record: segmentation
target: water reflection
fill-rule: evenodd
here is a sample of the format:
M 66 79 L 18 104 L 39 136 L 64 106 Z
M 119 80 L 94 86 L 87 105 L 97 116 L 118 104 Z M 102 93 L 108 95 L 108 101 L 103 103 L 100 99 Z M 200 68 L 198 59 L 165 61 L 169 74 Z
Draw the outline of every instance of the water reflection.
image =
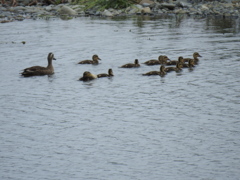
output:
M 230 18 L 221 18 L 223 17 L 216 18 L 210 17 L 206 19 L 206 25 L 207 29 L 215 30 L 216 32 L 221 33 L 233 33 L 235 34 L 240 32 L 240 28 L 239 23 L 240 25 L 240 19 Z

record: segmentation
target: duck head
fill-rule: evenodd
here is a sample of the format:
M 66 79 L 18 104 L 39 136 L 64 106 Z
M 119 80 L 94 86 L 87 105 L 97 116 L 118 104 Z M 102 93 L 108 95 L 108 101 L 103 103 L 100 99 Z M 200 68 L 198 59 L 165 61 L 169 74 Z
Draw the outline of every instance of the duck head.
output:
M 98 55 L 97 56 L 96 54 L 92 56 L 92 59 L 96 61 L 97 60 L 101 60 Z

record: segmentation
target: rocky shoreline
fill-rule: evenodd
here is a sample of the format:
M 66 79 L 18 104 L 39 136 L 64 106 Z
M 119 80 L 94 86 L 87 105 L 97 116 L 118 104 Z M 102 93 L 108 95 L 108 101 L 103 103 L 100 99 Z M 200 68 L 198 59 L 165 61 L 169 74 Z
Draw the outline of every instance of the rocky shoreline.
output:
M 52 5 L 45 6 L 41 4 L 38 4 L 34 6 L 24 6 L 24 5 L 13 7 L 4 5 L 0 5 L 0 22 L 2 23 L 16 21 L 21 21 L 25 19 L 36 19 L 40 17 L 48 17 L 46 18 L 55 17 L 59 17 L 63 16 L 69 18 L 81 16 L 98 16 L 109 17 L 118 16 L 141 15 L 149 15 L 174 14 L 186 14 L 190 16 L 193 15 L 199 15 L 204 17 L 209 16 L 235 17 L 240 17 L 240 1 L 234 1 L 230 2 L 226 1 L 206 1 L 200 2 L 192 1 L 194 2 L 184 1 L 180 1 L 162 2 L 146 0 L 139 4 L 136 4 L 130 7 L 123 9 L 119 10 L 113 9 L 106 9 L 102 11 L 98 11 L 97 9 L 85 10 L 85 5 L 76 5 L 69 3 L 56 5 Z

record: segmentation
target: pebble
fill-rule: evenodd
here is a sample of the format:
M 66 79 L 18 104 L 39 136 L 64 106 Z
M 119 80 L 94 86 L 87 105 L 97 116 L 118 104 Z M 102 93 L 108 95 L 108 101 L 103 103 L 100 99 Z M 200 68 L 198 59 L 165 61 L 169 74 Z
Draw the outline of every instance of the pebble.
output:
M 98 11 L 94 9 L 85 11 L 85 5 L 73 5 L 69 3 L 65 4 L 54 5 L 44 6 L 40 5 L 32 6 L 19 6 L 13 7 L 0 5 L 0 22 L 11 22 L 15 20 L 22 20 L 26 18 L 49 16 L 55 16 L 57 17 L 62 15 L 73 16 L 86 16 L 90 15 L 111 17 L 114 16 L 138 15 L 143 13 L 148 14 L 154 15 L 167 14 L 187 14 L 189 15 L 220 16 L 240 17 L 240 0 L 237 0 L 232 2 L 226 1 L 207 1 L 197 2 L 197 0 L 193 0 L 191 3 L 185 0 L 175 1 L 163 2 L 156 1 L 149 4 L 150 0 L 143 0 L 140 4 L 136 4 L 136 5 L 119 10 L 113 9 L 106 9 L 102 11 Z

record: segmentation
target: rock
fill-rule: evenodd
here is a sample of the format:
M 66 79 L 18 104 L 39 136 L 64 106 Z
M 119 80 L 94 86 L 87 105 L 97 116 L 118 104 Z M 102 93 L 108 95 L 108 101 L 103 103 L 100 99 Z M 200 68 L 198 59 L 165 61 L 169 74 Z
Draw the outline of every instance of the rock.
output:
M 202 5 L 201 8 L 202 12 L 203 11 L 209 10 L 209 9 L 206 5 Z
M 160 5 L 164 8 L 166 8 L 170 10 L 174 10 L 176 5 L 175 4 L 167 3 L 163 3 Z
M 47 11 L 49 11 L 53 10 L 52 6 L 49 6 L 45 7 L 46 12 Z
M 77 12 L 71 8 L 67 6 L 63 5 L 60 10 L 59 13 L 62 15 L 77 15 Z
M 173 13 L 180 14 L 186 14 L 186 11 L 182 9 L 177 9 L 173 11 L 175 12 Z
M 141 12 L 145 14 L 151 14 L 152 13 L 150 8 L 148 7 L 146 7 L 142 9 Z
M 148 3 L 142 3 L 141 5 L 144 7 L 149 7 L 151 5 Z
M 111 12 L 105 9 L 103 13 L 102 14 L 103 16 L 112 17 L 113 15 Z
M 143 10 L 142 6 L 138 7 L 140 6 L 133 6 L 133 8 L 129 9 L 128 14 L 135 14 L 139 12 L 141 12 L 142 8 Z
M 150 4 L 148 5 L 155 3 L 151 0 L 142 0 L 139 4 L 143 5 L 144 4 Z

